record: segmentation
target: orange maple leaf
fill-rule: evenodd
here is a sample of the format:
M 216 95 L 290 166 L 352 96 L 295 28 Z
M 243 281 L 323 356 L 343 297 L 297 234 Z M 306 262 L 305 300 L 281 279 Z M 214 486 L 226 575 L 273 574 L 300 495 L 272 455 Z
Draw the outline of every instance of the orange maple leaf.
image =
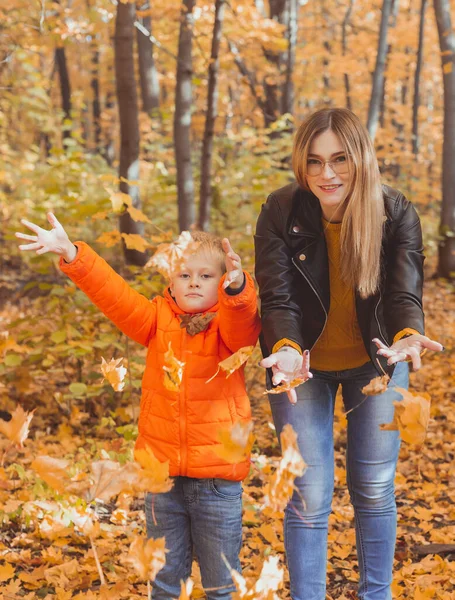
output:
M 5 421 L 0 418 L 0 432 L 2 433 L 10 440 L 11 444 L 16 444 L 19 448 L 23 448 L 23 444 L 28 436 L 30 423 L 33 417 L 34 410 L 30 412 L 25 412 L 20 405 L 17 405 L 16 409 L 12 412 L 10 421 Z
M 244 461 L 249 457 L 254 441 L 254 436 L 252 432 L 253 426 L 253 421 L 242 422 L 238 421 L 228 430 L 220 430 L 218 435 L 222 445 L 213 447 L 213 449 L 217 456 L 229 463 L 235 464 Z
M 171 342 L 169 342 L 168 349 L 164 356 L 165 364 L 163 367 L 164 373 L 164 387 L 170 391 L 178 391 L 183 377 L 183 368 L 186 364 L 184 362 L 180 361 L 175 357 L 171 346 Z
M 269 556 L 264 563 L 259 577 L 252 587 L 248 587 L 246 581 L 240 573 L 233 569 L 227 564 L 231 574 L 232 578 L 237 589 L 231 596 L 232 600 L 278 600 L 279 596 L 275 593 L 283 586 L 284 569 L 279 566 L 279 556 Z
M 301 378 L 296 378 L 289 382 L 284 382 L 277 386 L 264 392 L 263 395 L 268 394 L 277 394 L 289 391 L 292 389 L 297 387 L 307 381 L 307 379 Z
M 165 547 L 165 537 L 154 539 L 151 538 L 147 540 L 139 536 L 136 536 L 130 546 L 128 560 L 137 571 L 141 579 L 146 581 L 149 580 L 154 581 L 159 571 L 165 566 L 166 560 L 165 554 L 169 551 Z
M 296 477 L 302 476 L 307 467 L 300 453 L 297 443 L 297 434 L 290 424 L 286 424 L 283 429 L 280 437 L 282 453 L 282 457 L 276 470 L 270 478 L 264 489 L 264 506 L 272 508 L 273 511 L 283 511 L 291 499 L 294 489 L 294 481 Z
M 179 597 L 178 600 L 191 600 L 192 596 L 191 595 L 193 588 L 194 582 L 190 579 L 189 579 L 185 582 L 181 581 L 181 592 Z
M 227 373 L 226 378 L 227 378 L 244 364 L 248 359 L 251 355 L 254 349 L 254 346 L 246 346 L 241 348 L 237 351 L 227 358 L 218 363 L 218 368 L 215 374 L 205 382 L 208 383 L 214 379 L 218 374 L 221 368 Z
M 371 380 L 368 384 L 361 389 L 362 393 L 367 396 L 378 395 L 383 393 L 387 390 L 389 381 L 390 381 L 390 377 L 386 374 L 385 375 L 376 377 Z
M 430 408 L 431 402 L 430 397 L 427 393 L 420 394 L 415 394 L 403 388 L 396 387 L 395 390 L 403 396 L 403 400 L 393 403 L 395 408 L 394 417 L 391 423 L 380 425 L 381 430 L 399 430 L 402 440 L 408 443 L 415 444 L 422 444 L 425 439 L 430 417 Z
M 110 360 L 108 364 L 102 356 L 101 370 L 105 380 L 106 378 L 115 391 L 122 391 L 125 385 L 124 380 L 127 370 L 125 367 L 121 366 L 121 362 L 123 361 L 123 358 L 113 359 Z
M 135 485 L 135 489 L 139 491 L 155 493 L 163 493 L 172 489 L 173 484 L 173 480 L 169 478 L 169 461 L 161 463 L 156 457 L 148 445 L 143 449 L 136 449 L 134 452 L 135 459 L 142 469 L 138 470 L 138 479 Z

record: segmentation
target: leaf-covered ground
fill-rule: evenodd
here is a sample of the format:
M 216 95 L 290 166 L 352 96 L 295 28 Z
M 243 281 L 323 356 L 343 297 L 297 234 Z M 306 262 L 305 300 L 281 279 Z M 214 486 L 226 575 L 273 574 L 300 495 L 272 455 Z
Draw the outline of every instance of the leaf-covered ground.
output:
M 98 396 L 93 390 L 101 361 L 95 349 L 100 347 L 99 332 L 81 325 L 84 334 L 80 340 L 66 325 L 66 332 L 79 358 L 70 362 L 64 360 L 63 335 L 56 330 L 51 341 L 42 323 L 53 315 L 36 314 L 51 300 L 32 294 L 18 295 L 16 282 L 3 280 L 1 290 L 6 301 L 0 311 L 1 348 L 6 366 L 0 386 L 0 408 L 11 410 L 19 403 L 27 410 L 36 409 L 31 425 L 31 432 L 22 450 L 11 449 L 4 457 L 4 467 L 0 472 L 0 600 L 16 598 L 42 599 L 147 598 L 147 588 L 126 560 L 133 536 L 144 533 L 143 500 L 126 496 L 96 507 L 98 524 L 91 533 L 106 581 L 101 585 L 92 545 L 81 527 L 73 527 L 82 503 L 53 491 L 31 470 L 31 463 L 39 454 L 68 459 L 74 472 L 87 471 L 93 461 L 108 457 L 123 462 L 132 456 L 131 424 L 137 419 L 138 394 L 108 393 L 100 386 Z M 429 393 L 432 399 L 432 417 L 426 442 L 419 448 L 403 444 L 396 478 L 399 524 L 395 570 L 394 597 L 398 599 L 455 599 L 455 472 L 453 468 L 455 449 L 454 375 L 455 297 L 452 285 L 430 278 L 426 285 L 427 334 L 447 346 L 444 354 L 427 354 L 422 370 L 412 375 L 411 390 Z M 248 581 L 256 580 L 264 561 L 269 555 L 279 555 L 281 564 L 284 560 L 281 516 L 262 509 L 264 487 L 279 459 L 279 451 L 263 386 L 263 373 L 256 365 L 260 355 L 256 349 L 247 369 L 254 414 L 256 442 L 253 448 L 253 464 L 250 477 L 245 481 L 243 572 Z M 329 539 L 328 599 L 354 599 L 358 577 L 352 511 L 346 487 L 344 464 L 345 436 L 345 419 L 339 400 L 336 410 L 336 485 Z M 38 338 L 29 338 L 46 348 L 44 360 L 48 362 L 52 376 L 36 375 L 31 367 L 10 357 L 28 353 L 33 357 L 32 342 L 20 343 L 20 329 L 35 322 Z M 80 382 L 82 369 L 90 360 L 94 363 L 87 376 L 88 388 L 73 387 L 73 399 L 69 401 L 66 391 L 71 382 Z M 121 356 L 121 346 L 108 330 L 105 335 Z M 284 588 L 277 593 L 280 598 L 289 598 L 287 574 Z M 0 435 L 0 454 L 4 455 L 9 443 Z M 203 596 L 198 585 L 192 596 Z M 53 347 L 61 363 L 54 363 Z M 15 335 L 17 346 L 10 346 Z M 134 368 L 140 371 L 140 359 Z M 197 583 L 197 567 L 193 572 Z

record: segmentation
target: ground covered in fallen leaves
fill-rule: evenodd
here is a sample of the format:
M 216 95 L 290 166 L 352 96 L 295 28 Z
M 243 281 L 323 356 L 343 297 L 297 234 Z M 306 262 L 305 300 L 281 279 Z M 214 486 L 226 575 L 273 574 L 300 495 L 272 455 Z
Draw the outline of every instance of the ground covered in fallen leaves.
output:
M 3 282 L 3 305 L 0 311 L 0 347 L 5 365 L 0 386 L 0 409 L 13 410 L 19 403 L 27 412 L 36 408 L 23 449 L 10 449 L 7 439 L 0 435 L 0 456 L 4 457 L 0 475 L 0 600 L 18 598 L 56 600 L 105 598 L 109 600 L 147 598 L 147 586 L 127 559 L 133 538 L 144 533 L 143 497 L 125 494 L 97 505 L 90 527 L 80 520 L 84 502 L 48 486 L 31 467 L 37 456 L 44 455 L 67 460 L 69 474 L 88 472 L 93 462 L 106 458 L 122 464 L 130 460 L 139 399 L 136 382 L 130 378 L 130 392 L 108 392 L 100 385 L 98 347 L 107 353 L 110 346 L 117 347 L 116 357 L 123 355 L 124 341 L 107 329 L 101 337 L 87 325 L 77 325 L 78 315 L 60 331 L 47 335 L 43 322 L 52 323 L 52 315 L 37 314 L 50 300 L 41 294 L 19 294 L 15 283 Z M 428 393 L 432 398 L 431 419 L 426 442 L 420 447 L 403 444 L 396 479 L 399 523 L 393 591 L 395 599 L 434 599 L 455 600 L 455 437 L 454 380 L 455 296 L 452 284 L 431 278 L 426 285 L 427 334 L 447 346 L 444 354 L 427 353 L 422 370 L 411 376 L 411 391 Z M 264 507 L 264 493 L 280 458 L 261 371 L 257 366 L 260 352 L 256 349 L 246 368 L 255 421 L 252 469 L 244 487 L 244 544 L 242 552 L 243 574 L 249 584 L 257 579 L 266 558 L 278 555 L 280 566 L 284 565 L 282 514 Z M 336 484 L 329 538 L 328 595 L 330 599 L 354 599 L 358 577 L 352 510 L 347 491 L 344 465 L 346 420 L 340 398 L 335 411 Z M 36 372 L 21 360 L 26 353 L 33 357 L 32 341 L 46 348 L 41 362 L 49 365 L 49 376 L 41 366 Z M 141 356 L 124 361 L 136 379 L 141 372 Z M 20 331 L 36 325 L 36 337 L 22 343 Z M 193 597 L 203 597 L 195 565 Z M 288 578 L 285 571 L 284 586 L 277 593 L 277 598 L 289 598 Z M 63 343 L 72 344 L 74 358 L 67 359 Z M 86 365 L 92 360 L 93 368 L 87 372 Z M 106 581 L 100 581 L 100 568 Z M 66 391 L 73 384 L 71 397 Z

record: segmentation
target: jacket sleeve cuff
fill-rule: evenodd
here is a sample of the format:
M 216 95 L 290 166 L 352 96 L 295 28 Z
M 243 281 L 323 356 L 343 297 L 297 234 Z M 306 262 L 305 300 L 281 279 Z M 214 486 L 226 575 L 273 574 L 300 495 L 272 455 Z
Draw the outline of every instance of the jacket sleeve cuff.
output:
M 286 338 L 284 338 L 275 343 L 272 349 L 272 354 L 278 351 L 284 346 L 289 346 L 295 349 L 301 354 L 302 354 L 302 350 L 300 346 L 296 343 Z
M 393 339 L 393 343 L 395 343 L 401 339 L 408 336 L 416 334 L 420 336 L 420 332 L 414 329 L 410 328 L 405 328 L 403 329 L 397 333 L 395 335 Z
M 244 273 L 244 277 L 242 285 L 238 288 L 231 288 L 229 285 L 226 289 L 225 287 L 224 290 L 228 295 L 233 296 L 240 294 L 245 288 L 246 284 L 246 277 Z

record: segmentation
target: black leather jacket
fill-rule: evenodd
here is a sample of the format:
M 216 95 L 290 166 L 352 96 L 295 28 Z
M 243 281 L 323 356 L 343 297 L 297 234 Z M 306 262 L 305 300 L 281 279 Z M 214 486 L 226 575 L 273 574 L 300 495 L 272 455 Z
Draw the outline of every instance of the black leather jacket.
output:
M 264 355 L 268 355 L 276 342 L 284 338 L 294 341 L 303 349 L 312 349 L 325 327 L 330 301 L 328 257 L 322 226 L 320 204 L 316 196 L 293 183 L 273 192 L 263 206 L 257 224 L 255 239 L 256 263 L 256 278 L 260 288 L 262 327 L 261 344 Z M 414 207 L 399 191 L 383 185 L 386 219 L 383 238 L 380 292 L 364 300 L 356 293 L 356 313 L 365 347 L 380 374 L 391 373 L 394 369 L 386 366 L 386 360 L 376 354 L 377 347 L 370 341 L 376 336 L 389 346 L 395 335 L 404 328 L 412 328 L 424 334 L 424 318 L 422 306 L 423 265 L 424 261 L 420 221 Z

